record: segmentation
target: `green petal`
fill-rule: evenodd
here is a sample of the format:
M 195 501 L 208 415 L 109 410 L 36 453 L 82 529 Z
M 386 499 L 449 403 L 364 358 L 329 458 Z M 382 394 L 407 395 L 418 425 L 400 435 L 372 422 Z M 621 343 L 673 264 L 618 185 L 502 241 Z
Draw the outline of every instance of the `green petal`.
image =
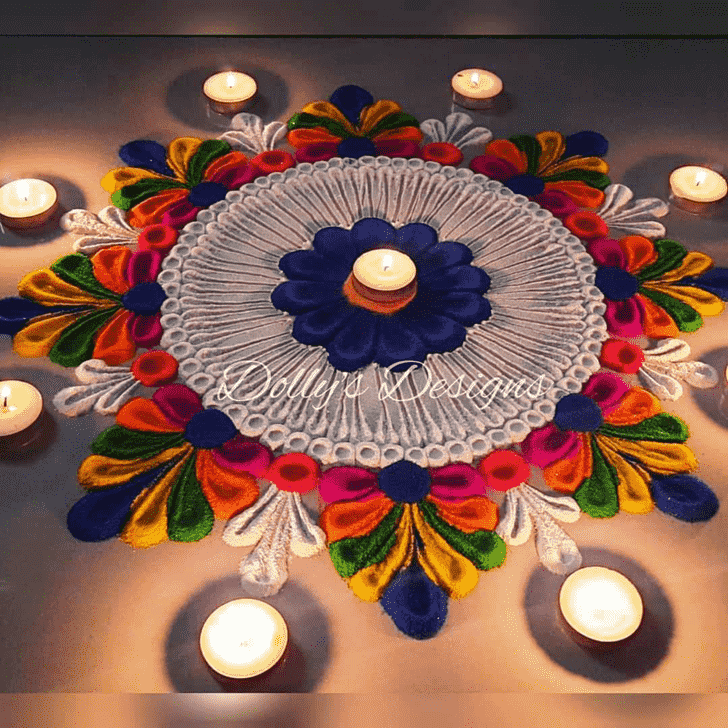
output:
M 404 509 L 402 505 L 398 504 L 384 517 L 380 523 L 370 534 L 361 537 L 345 538 L 330 544 L 329 549 L 331 559 L 339 575 L 344 578 L 349 578 L 362 569 L 373 564 L 382 562 L 395 544 L 397 527 Z
M 111 199 L 113 204 L 118 208 L 124 210 L 128 210 L 147 199 L 163 191 L 178 188 L 185 188 L 185 185 L 178 181 L 171 179 L 155 179 L 145 179 L 121 188 L 112 194 Z
M 144 459 L 153 457 L 167 449 L 178 447 L 185 442 L 183 433 L 158 433 L 134 430 L 118 425 L 114 425 L 98 435 L 91 445 L 92 452 L 95 454 L 122 460 Z
M 378 122 L 365 136 L 371 138 L 386 130 L 394 129 L 411 126 L 419 128 L 419 121 L 412 116 L 404 112 L 395 112 L 388 115 Z
M 64 256 L 51 265 L 51 270 L 63 280 L 103 300 L 121 301 L 120 296 L 101 285 L 94 275 L 92 263 L 88 256 L 77 253 Z
M 292 117 L 288 122 L 288 127 L 289 131 L 297 129 L 322 127 L 328 130 L 332 134 L 342 139 L 352 136 L 342 125 L 334 120 L 327 117 L 321 117 L 310 114 L 306 112 L 299 112 Z
M 673 319 L 681 332 L 693 332 L 701 328 L 703 324 L 703 320 L 701 315 L 685 302 L 676 299 L 666 293 L 645 288 L 640 288 L 638 293 L 648 298 L 667 312 Z
M 202 491 L 195 472 L 196 457 L 190 457 L 183 466 L 178 478 L 172 487 L 167 503 L 168 535 L 171 541 L 186 542 L 198 541 L 210 533 L 214 524 L 214 514 Z
M 660 413 L 635 425 L 615 426 L 606 423 L 602 424 L 598 431 L 602 435 L 633 441 L 649 441 L 669 443 L 684 443 L 688 438 L 689 434 L 687 426 L 682 420 L 668 413 Z
M 641 280 L 653 280 L 658 278 L 667 272 L 679 267 L 687 254 L 686 250 L 681 244 L 676 241 L 665 239 L 659 239 L 654 241 L 654 246 L 657 252 L 657 260 L 637 273 L 636 276 Z
M 540 145 L 535 137 L 528 135 L 515 135 L 508 139 L 521 151 L 525 153 L 528 161 L 527 174 L 533 175 L 537 173 L 541 149 Z
M 606 175 L 602 173 L 589 170 L 574 169 L 552 175 L 543 177 L 544 182 L 571 181 L 581 181 L 592 187 L 603 191 L 611 182 L 610 178 Z
M 96 334 L 101 327 L 118 311 L 120 307 L 111 307 L 92 311 L 78 319 L 65 329 L 48 354 L 48 358 L 55 363 L 67 367 L 75 367 L 88 360 L 93 358 Z
M 618 477 L 616 469 L 607 463 L 592 437 L 593 464 L 592 473 L 574 493 L 574 497 L 582 511 L 593 517 L 601 518 L 614 516 L 619 510 L 619 505 L 617 493 Z
M 192 187 L 203 181 L 204 171 L 211 162 L 220 157 L 230 152 L 231 148 L 227 142 L 220 140 L 204 140 L 190 160 L 186 175 L 186 179 L 188 186 Z
M 439 535 L 443 537 L 452 548 L 469 560 L 480 570 L 487 570 L 499 566 L 504 562 L 506 554 L 506 545 L 499 535 L 491 530 L 481 530 L 470 533 L 465 533 L 454 527 L 438 516 L 435 504 L 426 501 L 422 501 L 418 504 L 425 521 L 437 531 Z

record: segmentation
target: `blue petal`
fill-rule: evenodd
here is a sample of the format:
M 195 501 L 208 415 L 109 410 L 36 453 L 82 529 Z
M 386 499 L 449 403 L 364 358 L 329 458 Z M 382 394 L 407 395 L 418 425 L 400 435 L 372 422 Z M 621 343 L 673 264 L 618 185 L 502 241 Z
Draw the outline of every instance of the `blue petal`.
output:
M 607 299 L 614 301 L 622 301 L 630 298 L 637 293 L 640 284 L 638 278 L 627 271 L 617 267 L 603 266 L 598 266 L 595 278 L 595 284 Z
M 706 521 L 712 518 L 717 512 L 719 508 L 719 502 L 715 494 L 705 483 L 694 477 L 687 475 L 680 474 L 671 476 L 661 476 L 653 475 L 651 485 L 652 495 L 656 505 L 660 510 L 681 520 L 691 522 Z
M 128 143 L 121 147 L 119 152 L 119 156 L 123 162 L 129 166 L 146 169 L 156 172 L 163 175 L 174 177 L 174 172 L 168 165 L 166 160 L 167 156 L 165 147 L 156 142 L 148 140 L 137 140 Z
M 428 353 L 423 341 L 396 316 L 387 316 L 382 318 L 378 345 L 374 360 L 383 367 L 388 367 L 398 362 L 408 362 L 392 369 L 393 372 L 404 371 L 411 366 L 413 361 L 423 362 Z
M 714 294 L 723 300 L 728 300 L 728 269 L 724 268 L 712 268 L 696 278 L 687 278 L 680 281 L 680 285 L 686 285 L 695 286 Z
M 210 408 L 197 413 L 192 417 L 185 429 L 185 439 L 198 449 L 214 449 L 222 446 L 238 434 L 237 428 L 229 416 L 220 410 Z
M 366 156 L 376 156 L 376 145 L 369 139 L 362 137 L 347 137 L 338 144 L 337 149 L 338 156 L 345 158 L 350 158 L 357 159 Z
M 442 628 L 447 618 L 448 598 L 445 592 L 428 578 L 417 562 L 413 562 L 411 566 L 399 573 L 386 589 L 381 599 L 382 608 L 390 617 L 397 628 L 405 634 L 416 639 L 427 639 L 435 636 Z
M 224 185 L 218 182 L 208 181 L 203 181 L 194 186 L 190 191 L 188 197 L 188 201 L 195 207 L 208 207 L 219 201 L 224 200 L 228 192 L 228 188 Z
M 410 318 L 403 318 L 401 323 L 422 340 L 430 353 L 441 353 L 455 350 L 465 341 L 467 331 L 461 324 L 445 316 L 426 312 L 421 315 Z
M 601 157 L 607 153 L 608 149 L 608 140 L 602 135 L 593 131 L 581 131 L 565 138 L 565 151 L 561 158 L 565 159 L 572 156 L 577 155 L 584 157 L 596 156 Z
M 351 237 L 358 255 L 375 248 L 381 247 L 386 244 L 395 244 L 396 234 L 394 227 L 387 222 L 378 218 L 364 218 L 354 224 L 351 230 Z
M 456 290 L 477 292 L 481 294 L 486 292 L 490 286 L 490 277 L 480 268 L 469 265 L 462 265 L 433 271 L 426 275 L 418 277 L 418 282 L 424 288 L 434 291 L 452 291 Z
M 355 85 L 345 85 L 335 90 L 330 96 L 329 101 L 340 110 L 347 120 L 353 125 L 358 125 L 359 117 L 362 110 L 366 107 L 374 103 L 374 99 L 371 93 L 360 87 Z
M 436 269 L 445 268 L 456 265 L 462 265 L 469 264 L 473 258 L 472 252 L 468 246 L 464 244 L 455 242 L 441 242 L 424 252 L 417 260 L 418 277 L 426 276 Z
M 491 307 L 489 301 L 479 294 L 468 292 L 451 292 L 446 294 L 435 294 L 431 299 L 426 301 L 428 308 L 432 311 L 453 319 L 466 326 L 473 325 L 489 318 L 491 314 Z
M 140 315 L 152 315 L 157 313 L 166 299 L 166 293 L 160 284 L 155 281 L 140 283 L 128 290 L 121 298 L 122 304 L 126 309 Z
M 150 487 L 170 464 L 165 465 L 139 475 L 123 485 L 91 491 L 77 502 L 70 510 L 67 516 L 67 526 L 72 535 L 79 540 L 89 542 L 97 542 L 111 538 L 119 534 L 128 518 L 132 503 L 144 489 Z
M 279 267 L 291 280 L 325 281 L 343 283 L 351 271 L 351 267 L 334 258 L 323 255 L 314 250 L 299 250 L 284 255 L 279 262 Z
M 502 183 L 515 193 L 529 197 L 535 196 L 544 191 L 545 185 L 543 180 L 539 177 L 532 175 L 525 174 L 512 177 Z
M 380 317 L 373 314 L 363 309 L 358 309 L 347 323 L 336 335 L 327 347 L 328 359 L 332 366 L 341 371 L 355 371 L 365 366 L 373 361 L 378 338 Z
M 60 313 L 68 313 L 78 309 L 67 307 L 45 307 L 29 299 L 18 297 L 10 297 L 0 300 L 0 334 L 14 335 L 28 324 L 31 319 L 45 314 Z
M 296 317 L 293 325 L 292 334 L 300 343 L 311 345 L 324 345 L 328 343 L 356 312 L 356 308 L 343 299 L 336 302 L 302 314 Z
M 340 286 L 332 285 L 322 285 L 316 282 L 300 281 L 288 281 L 278 285 L 271 294 L 271 301 L 276 308 L 292 314 L 299 314 L 329 304 L 342 297 Z
M 594 432 L 603 424 L 603 416 L 601 408 L 593 399 L 581 394 L 568 394 L 559 400 L 556 406 L 556 410 L 553 422 L 562 430 L 581 432 Z
M 415 258 L 424 253 L 427 249 L 436 244 L 438 239 L 436 231 L 428 225 L 421 223 L 412 223 L 402 227 L 396 231 L 396 246 L 405 253 L 411 257 Z
M 357 256 L 357 251 L 352 240 L 352 236 L 351 231 L 342 228 L 334 227 L 329 227 L 319 230 L 315 235 L 312 244 L 315 251 L 328 259 L 335 260 L 351 268 Z
M 416 503 L 424 498 L 430 491 L 431 478 L 428 470 L 410 461 L 400 460 L 385 467 L 378 473 L 378 486 L 389 498 L 397 502 Z

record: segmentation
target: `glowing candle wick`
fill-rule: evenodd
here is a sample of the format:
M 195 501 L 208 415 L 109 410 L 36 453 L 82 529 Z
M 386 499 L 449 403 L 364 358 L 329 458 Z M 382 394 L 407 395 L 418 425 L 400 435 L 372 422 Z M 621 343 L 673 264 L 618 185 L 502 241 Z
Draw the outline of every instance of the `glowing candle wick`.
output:
M 22 180 L 17 183 L 17 191 L 20 198 L 26 203 L 29 199 L 30 193 L 30 186 L 26 181 Z
M 385 255 L 383 258 L 382 262 L 383 266 L 383 271 L 387 271 L 392 267 L 393 263 L 393 256 L 389 255 Z
M 475 72 L 471 74 L 470 79 L 471 86 L 475 87 L 479 84 L 480 78 L 479 72 Z
M 230 72 L 227 76 L 227 80 L 226 78 L 228 88 L 233 88 L 235 84 L 235 76 L 231 73 Z
M 696 173 L 695 182 L 696 186 L 698 186 L 703 183 L 706 179 L 707 175 L 705 171 L 700 171 Z
M 10 388 L 6 386 L 5 386 L 0 393 L 0 397 L 1 395 L 4 399 L 3 409 L 7 409 L 8 405 L 8 399 L 11 393 Z

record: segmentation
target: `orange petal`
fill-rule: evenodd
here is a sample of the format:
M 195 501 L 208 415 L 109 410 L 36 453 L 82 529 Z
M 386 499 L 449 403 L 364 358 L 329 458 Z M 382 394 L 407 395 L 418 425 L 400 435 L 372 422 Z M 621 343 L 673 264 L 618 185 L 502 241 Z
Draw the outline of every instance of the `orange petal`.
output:
M 511 141 L 504 139 L 498 139 L 490 142 L 485 148 L 485 153 L 498 157 L 510 163 L 516 170 L 518 174 L 525 174 L 528 167 L 528 160 L 526 154 L 519 149 Z
M 252 505 L 257 499 L 259 494 L 259 489 L 256 478 L 248 473 L 229 470 L 222 467 L 217 463 L 211 451 L 207 450 L 198 450 L 196 464 L 196 473 L 204 494 L 216 518 L 227 519 Z
M 126 279 L 126 272 L 132 253 L 126 246 L 113 246 L 99 251 L 91 257 L 94 275 L 102 286 L 118 294 L 124 294 L 130 289 Z
M 576 204 L 582 207 L 589 208 L 597 208 L 604 202 L 605 196 L 603 192 L 584 183 L 578 180 L 564 180 L 555 182 L 545 182 L 545 191 L 552 190 L 556 190 L 564 193 Z
M 206 168 L 204 172 L 204 180 L 210 180 L 216 173 L 226 171 L 229 169 L 245 166 L 249 161 L 247 156 L 241 152 L 230 152 L 212 161 Z
M 657 252 L 652 242 L 645 237 L 637 235 L 623 237 L 619 240 L 619 244 L 626 257 L 627 269 L 630 273 L 636 273 L 643 268 L 657 260 Z
M 460 501 L 446 501 L 427 495 L 427 499 L 435 505 L 439 516 L 453 526 L 466 533 L 470 533 L 481 530 L 493 530 L 498 522 L 498 510 L 496 504 L 484 496 L 473 496 Z
M 653 301 L 642 295 L 636 293 L 635 298 L 639 299 L 644 308 L 643 321 L 643 331 L 646 336 L 653 338 L 672 338 L 680 336 L 680 332 L 675 322 L 664 309 L 656 305 Z
M 101 359 L 112 366 L 121 364 L 133 358 L 136 352 L 136 345 L 131 337 L 129 324 L 134 315 L 132 312 L 122 309 L 115 314 L 99 331 L 96 338 L 93 354 L 94 358 Z
M 585 479 L 591 476 L 593 467 L 591 444 L 588 433 L 579 433 L 578 436 L 581 442 L 580 447 L 576 455 L 571 458 L 562 460 L 552 464 L 543 469 L 544 478 L 548 486 L 554 490 L 567 493 L 573 493 Z
M 323 143 L 333 143 L 337 144 L 341 142 L 341 138 L 334 135 L 322 127 L 314 127 L 316 128 L 296 129 L 289 132 L 287 136 L 288 143 L 295 148 L 299 148 L 314 144 Z
M 419 128 L 415 127 L 407 126 L 394 129 L 386 130 L 373 137 L 373 141 L 390 141 L 394 140 L 405 141 L 413 141 L 418 143 L 422 140 L 423 135 Z
M 364 501 L 346 501 L 329 504 L 320 515 L 319 524 L 326 534 L 328 542 L 332 543 L 347 538 L 365 536 L 373 531 L 394 506 L 394 502 L 384 495 Z
M 185 199 L 189 193 L 188 189 L 176 188 L 175 189 L 165 190 L 141 202 L 130 210 L 128 216 L 128 223 L 134 227 L 141 228 L 154 224 L 162 224 L 162 218 L 165 212 L 181 200 Z
M 646 390 L 635 386 L 626 393 L 615 410 L 609 413 L 604 419 L 606 423 L 616 426 L 635 425 L 650 417 L 660 413 L 662 409 L 659 400 Z
M 117 414 L 116 421 L 118 425 L 134 430 L 141 431 L 164 433 L 179 433 L 184 431 L 182 428 L 170 423 L 156 403 L 152 400 L 141 397 L 136 397 L 123 405 Z

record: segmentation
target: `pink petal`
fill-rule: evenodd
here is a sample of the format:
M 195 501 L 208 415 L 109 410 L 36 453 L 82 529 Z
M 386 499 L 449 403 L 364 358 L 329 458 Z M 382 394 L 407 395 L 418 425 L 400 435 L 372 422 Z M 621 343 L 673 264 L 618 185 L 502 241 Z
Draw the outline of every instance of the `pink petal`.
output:
M 151 282 L 155 281 L 161 268 L 162 257 L 159 252 L 152 250 L 140 250 L 132 254 L 129 260 L 126 273 L 127 282 L 132 287 L 141 283 Z
M 377 484 L 377 478 L 375 474 L 362 468 L 350 467 L 338 467 L 330 469 L 322 474 L 319 483 L 319 494 L 326 503 L 351 500 L 364 501 L 379 497 L 382 493 Z
M 485 495 L 485 481 L 481 474 L 473 467 L 462 463 L 458 463 L 430 470 L 431 486 L 430 493 L 437 498 L 448 501 L 459 501 L 475 495 L 481 496 Z
M 642 303 L 635 297 L 620 301 L 613 301 L 605 299 L 606 308 L 605 317 L 608 331 L 611 335 L 629 338 L 640 337 L 643 333 L 643 321 L 644 311 Z
M 551 212 L 555 217 L 563 218 L 572 213 L 577 212 L 580 208 L 564 193 L 558 190 L 547 190 L 540 194 L 533 197 L 533 200 L 543 207 Z
M 218 465 L 230 470 L 249 473 L 256 477 L 264 476 L 272 460 L 272 456 L 269 450 L 258 442 L 247 439 L 242 435 L 238 434 L 220 447 L 212 450 L 212 456 Z
M 230 169 L 223 169 L 213 175 L 209 181 L 216 182 L 222 184 L 230 190 L 238 189 L 243 185 L 253 181 L 256 176 L 256 169 L 252 164 L 247 165 Z
M 332 142 L 323 142 L 319 143 L 307 145 L 296 150 L 295 155 L 296 161 L 300 163 L 313 163 L 317 161 L 326 161 L 338 155 L 338 143 Z
M 570 431 L 562 431 L 553 422 L 544 427 L 532 431 L 521 444 L 521 449 L 525 459 L 532 465 L 543 468 L 559 460 L 572 457 L 579 452 L 581 445 L 581 439 L 577 433 Z
M 626 271 L 627 261 L 623 251 L 618 241 L 610 238 L 596 238 L 588 243 L 587 248 L 589 253 L 594 259 L 597 265 L 620 268 Z
M 130 322 L 129 329 L 132 340 L 139 346 L 145 348 L 151 348 L 157 346 L 161 340 L 163 333 L 163 329 L 160 322 L 161 316 L 160 312 L 152 315 L 135 315 Z
M 477 174 L 482 174 L 492 179 L 499 181 L 505 181 L 518 174 L 516 168 L 507 161 L 493 155 L 485 154 L 474 158 L 470 164 L 470 169 Z
M 376 142 L 375 146 L 377 154 L 392 157 L 401 157 L 410 158 L 416 156 L 419 150 L 419 146 L 416 142 L 410 141 L 390 139 Z
M 198 213 L 202 208 L 193 206 L 188 199 L 183 199 L 168 209 L 162 217 L 161 223 L 178 229 L 195 220 Z
M 596 402 L 600 407 L 604 415 L 607 415 L 617 407 L 622 398 L 631 387 L 617 375 L 609 372 L 598 372 L 591 377 L 583 388 L 582 393 Z
M 159 407 L 170 422 L 181 427 L 185 427 L 196 413 L 203 411 L 202 402 L 199 395 L 185 385 L 173 383 L 160 388 L 152 395 L 152 399 Z

